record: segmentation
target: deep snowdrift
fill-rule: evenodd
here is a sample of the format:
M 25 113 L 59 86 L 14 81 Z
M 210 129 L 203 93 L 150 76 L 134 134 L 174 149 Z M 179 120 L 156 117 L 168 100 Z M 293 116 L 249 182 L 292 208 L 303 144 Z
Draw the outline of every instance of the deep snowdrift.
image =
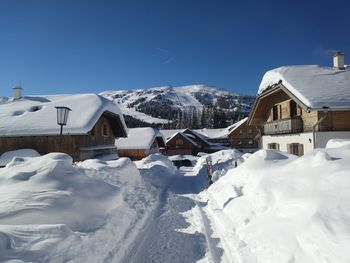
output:
M 1 155 L 0 158 L 0 167 L 5 166 L 15 157 L 36 157 L 41 155 L 35 150 L 33 149 L 18 149 L 20 150 L 15 150 L 6 152 Z
M 206 210 L 212 221 L 213 227 L 220 236 L 226 257 L 235 262 L 274 262 L 278 263 L 289 262 L 318 262 L 350 262 L 350 255 L 348 251 L 350 247 L 350 146 L 346 145 L 340 148 L 316 150 L 300 158 L 272 150 L 261 150 L 252 155 L 242 164 L 238 168 L 230 170 L 206 191 L 200 194 L 201 201 L 209 201 Z
M 4 168 L 0 168 L 0 261 L 37 262 L 96 262 L 112 261 L 125 253 L 126 245 L 134 242 L 133 237 L 130 233 L 141 228 L 148 216 L 150 207 L 157 201 L 157 191 L 150 188 L 149 184 L 141 176 L 134 163 L 127 158 L 122 158 L 113 161 L 95 160 L 88 160 L 74 165 L 68 155 L 60 153 L 53 153 L 44 156 L 29 158 L 16 157 Z

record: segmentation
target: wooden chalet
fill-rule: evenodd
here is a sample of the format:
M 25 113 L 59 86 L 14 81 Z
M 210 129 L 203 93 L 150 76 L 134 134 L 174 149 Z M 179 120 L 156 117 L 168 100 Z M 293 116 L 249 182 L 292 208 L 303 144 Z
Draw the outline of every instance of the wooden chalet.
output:
M 208 142 L 212 144 L 221 145 L 222 147 L 233 148 L 240 150 L 242 152 L 255 152 L 258 148 L 258 129 L 255 125 L 251 126 L 247 124 L 248 117 L 241 120 L 225 128 L 213 129 L 206 129 L 196 130 L 196 132 L 202 134 L 206 137 Z
M 190 129 L 185 129 L 185 130 L 177 132 L 167 140 L 166 144 L 167 146 L 167 155 L 196 155 L 200 152 L 208 153 L 212 153 L 227 148 L 220 144 L 214 143 L 209 142 L 207 137 L 200 133 Z
M 103 155 L 117 152 L 115 144 L 115 138 L 127 136 L 127 131 L 122 114 L 117 105 L 103 97 L 95 94 L 60 95 L 40 96 L 29 96 L 23 97 L 18 93 L 14 98 L 3 100 L 0 104 L 0 154 L 9 151 L 27 148 L 34 149 L 41 154 L 46 154 L 52 152 L 57 152 L 59 148 L 60 132 L 60 128 L 57 124 L 56 113 L 56 106 L 63 106 L 68 107 L 72 110 L 69 114 L 67 125 L 63 127 L 62 146 L 62 151 L 73 157 L 74 161 L 78 161 L 96 157 Z
M 266 73 L 259 88 L 259 93 L 248 120 L 248 125 L 256 125 L 261 127 L 261 147 L 264 149 L 275 149 L 298 155 L 302 155 L 306 152 L 316 148 L 325 147 L 327 141 L 334 138 L 345 139 L 350 139 L 350 69 L 346 67 L 338 61 L 343 61 L 343 53 L 337 53 L 334 57 L 335 62 L 334 67 L 322 67 L 314 65 L 308 66 L 292 66 L 277 68 Z
M 134 160 L 138 160 L 143 158 L 151 154 L 156 153 L 165 153 L 165 149 L 166 145 L 165 140 L 163 136 L 157 129 L 149 127 L 142 128 L 130 128 L 128 134 L 128 138 L 120 138 L 115 141 L 118 151 L 118 155 L 121 157 L 128 157 Z
M 258 128 L 254 125 L 248 125 L 248 118 L 244 118 L 228 128 L 228 137 L 230 144 L 231 147 L 239 150 L 243 152 L 254 152 L 259 149 L 258 140 Z
M 167 140 L 166 145 L 167 151 L 167 155 L 195 155 L 199 152 L 198 148 L 198 144 L 188 136 L 185 134 L 181 132 L 176 132 L 172 137 Z

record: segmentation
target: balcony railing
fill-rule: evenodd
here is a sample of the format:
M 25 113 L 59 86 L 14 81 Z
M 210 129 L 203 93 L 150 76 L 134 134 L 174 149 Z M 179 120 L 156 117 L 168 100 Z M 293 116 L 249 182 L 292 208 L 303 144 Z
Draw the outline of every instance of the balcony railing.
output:
M 303 131 L 303 122 L 301 118 L 290 118 L 292 119 L 287 119 L 279 120 L 264 124 L 264 134 L 268 135 L 275 134 L 297 133 Z

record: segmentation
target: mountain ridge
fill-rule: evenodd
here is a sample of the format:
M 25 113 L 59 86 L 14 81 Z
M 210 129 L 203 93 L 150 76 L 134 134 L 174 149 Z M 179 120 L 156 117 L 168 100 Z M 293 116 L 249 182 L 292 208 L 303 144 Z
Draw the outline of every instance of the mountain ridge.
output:
M 159 127 L 167 124 L 172 128 L 178 125 L 182 114 L 183 120 L 190 119 L 190 115 L 197 114 L 198 126 L 203 126 L 199 120 L 202 116 L 204 110 L 209 112 L 219 111 L 225 115 L 225 120 L 228 125 L 243 117 L 248 116 L 256 96 L 247 95 L 228 91 L 214 87 L 201 84 L 194 85 L 187 85 L 174 87 L 170 85 L 143 89 L 119 90 L 112 90 L 101 92 L 101 95 L 115 102 L 121 109 L 125 116 L 129 116 L 127 120 L 133 119 L 135 122 L 127 123 L 129 127 L 135 127 L 151 125 Z M 137 123 L 137 120 L 143 122 L 143 124 Z M 221 125 L 224 125 L 224 120 Z M 197 126 L 197 124 L 192 125 Z

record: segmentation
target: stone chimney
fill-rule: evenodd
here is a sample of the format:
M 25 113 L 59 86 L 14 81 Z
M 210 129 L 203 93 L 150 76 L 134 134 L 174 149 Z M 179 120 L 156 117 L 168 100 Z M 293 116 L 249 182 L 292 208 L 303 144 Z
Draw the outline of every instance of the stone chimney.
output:
M 345 54 L 341 52 L 336 52 L 333 56 L 333 67 L 340 69 L 345 69 L 344 62 L 344 60 Z
M 21 86 L 20 85 L 16 85 L 13 89 L 13 93 L 14 91 L 13 96 L 15 100 L 17 100 L 22 98 L 22 90 L 23 90 Z

